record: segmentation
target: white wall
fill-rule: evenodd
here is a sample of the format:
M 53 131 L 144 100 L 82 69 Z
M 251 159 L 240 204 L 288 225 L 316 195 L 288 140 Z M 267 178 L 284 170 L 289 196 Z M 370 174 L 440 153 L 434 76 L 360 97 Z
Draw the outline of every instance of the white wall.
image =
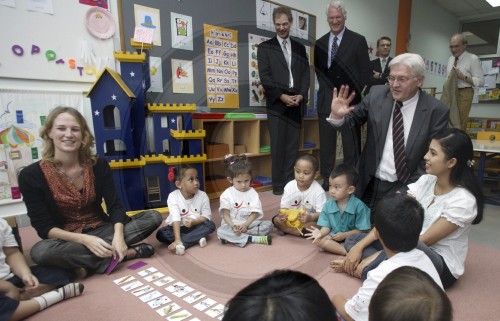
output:
M 431 0 L 414 0 L 413 4 L 411 26 L 411 51 L 418 53 L 427 58 L 445 63 L 450 55 L 448 48 L 450 36 L 458 30 L 459 26 L 457 17 L 438 6 Z M 368 6 L 366 0 L 345 0 L 346 4 L 347 16 L 346 27 L 365 36 L 369 43 L 374 44 L 380 36 L 385 35 L 393 38 L 393 47 L 390 55 L 394 56 L 398 14 L 399 0 L 370 0 Z M 74 83 L 38 81 L 27 81 L 12 79 L 0 78 L 0 88 L 6 88 L 25 89 L 48 90 L 55 87 L 59 90 L 78 91 L 87 91 L 90 87 L 88 83 Z M 326 7 L 330 0 L 316 0 L 312 1 L 296 0 L 276 0 L 280 3 L 315 15 L 317 20 L 316 29 L 317 39 L 328 32 L 329 28 L 326 19 Z M 424 85 L 437 87 L 439 92 L 445 78 L 431 75 L 427 75 Z M 116 0 L 110 0 L 111 12 L 117 20 L 116 13 L 117 9 Z M 120 51 L 118 32 L 113 39 L 115 50 Z M 242 1 L 253 1 L 251 0 L 238 0 Z
M 457 17 L 436 4 L 431 0 L 420 0 L 413 1 L 411 23 L 410 27 L 411 33 L 411 38 L 410 51 L 419 54 L 423 57 L 437 62 L 447 64 L 448 59 L 451 55 L 449 48 L 450 38 L 453 34 L 459 31 L 459 21 Z M 436 87 L 438 92 L 442 92 L 442 86 L 446 78 L 427 73 L 424 83 L 424 87 Z

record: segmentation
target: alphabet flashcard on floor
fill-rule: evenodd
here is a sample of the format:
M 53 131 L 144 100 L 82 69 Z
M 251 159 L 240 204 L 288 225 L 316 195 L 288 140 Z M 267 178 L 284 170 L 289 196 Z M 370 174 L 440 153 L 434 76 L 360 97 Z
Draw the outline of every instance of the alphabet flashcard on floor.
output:
M 156 311 L 160 316 L 165 318 L 170 321 L 179 321 L 186 320 L 194 315 L 188 310 L 192 307 L 215 319 L 222 320 L 225 306 L 208 297 L 202 291 L 197 291 L 183 282 L 177 281 L 172 276 L 167 276 L 153 267 L 136 272 L 142 279 L 141 281 L 131 274 L 123 276 L 112 281 L 123 290 L 130 293 Z M 183 299 L 178 303 L 174 302 L 169 296 L 165 295 L 165 291 L 178 298 L 177 300 Z M 188 321 L 201 321 L 197 318 L 193 318 Z M 181 306 L 180 304 L 185 305 L 189 306 Z

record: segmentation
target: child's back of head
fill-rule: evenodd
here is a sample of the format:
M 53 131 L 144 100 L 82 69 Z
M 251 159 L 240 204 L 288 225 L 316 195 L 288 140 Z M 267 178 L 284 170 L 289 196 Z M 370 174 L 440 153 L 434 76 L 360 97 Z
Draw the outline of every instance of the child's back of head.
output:
M 420 233 L 422 229 L 424 216 L 424 211 L 419 202 L 412 197 L 404 194 L 397 193 L 385 197 L 378 202 L 375 212 L 375 227 L 379 234 L 379 236 L 385 247 L 394 252 L 406 252 L 410 251 L 416 247 L 418 242 Z
M 225 321 L 252 321 L 256 320 L 267 321 L 278 321 L 282 320 L 297 321 L 315 320 L 320 321 L 334 320 L 336 312 L 334 307 L 325 291 L 316 280 L 308 275 L 301 272 L 289 270 L 276 270 L 252 283 L 243 289 L 238 293 L 228 302 L 226 312 L 222 320 Z
M 414 267 L 404 266 L 396 269 L 386 276 L 383 281 L 379 284 L 371 299 L 369 307 L 369 321 L 406 321 L 410 320 L 415 321 L 448 321 L 452 320 L 452 306 L 450 301 L 445 293 L 434 281 L 428 274 Z

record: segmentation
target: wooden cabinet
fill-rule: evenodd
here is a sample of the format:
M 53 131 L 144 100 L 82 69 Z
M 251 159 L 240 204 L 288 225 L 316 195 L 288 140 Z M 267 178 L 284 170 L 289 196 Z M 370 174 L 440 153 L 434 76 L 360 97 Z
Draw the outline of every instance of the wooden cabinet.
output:
M 230 153 L 235 154 L 244 151 L 252 163 L 254 170 L 254 176 L 263 176 L 271 178 L 271 152 L 260 153 L 261 146 L 270 146 L 270 141 L 267 118 L 251 118 L 249 119 L 193 119 L 193 127 L 196 129 L 204 129 L 206 133 L 204 151 L 205 154 L 207 144 L 226 144 Z M 204 180 L 205 190 L 211 199 L 218 198 L 223 191 L 229 186 L 225 173 L 223 161 L 223 157 L 211 158 L 209 156 L 204 166 L 205 175 Z M 301 153 L 311 153 L 319 158 L 319 140 L 318 123 L 316 118 L 306 118 L 303 123 L 301 135 Z M 259 191 L 271 190 L 272 184 L 255 188 Z M 304 142 L 307 145 L 304 149 Z

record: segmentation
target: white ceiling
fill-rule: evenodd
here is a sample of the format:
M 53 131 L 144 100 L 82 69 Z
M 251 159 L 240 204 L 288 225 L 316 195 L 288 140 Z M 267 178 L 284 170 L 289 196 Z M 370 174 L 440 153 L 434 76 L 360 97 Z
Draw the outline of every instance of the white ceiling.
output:
M 433 0 L 435 2 L 454 14 L 458 17 L 460 21 L 469 20 L 475 20 L 498 19 L 500 16 L 500 7 L 493 8 L 491 5 L 484 0 Z

